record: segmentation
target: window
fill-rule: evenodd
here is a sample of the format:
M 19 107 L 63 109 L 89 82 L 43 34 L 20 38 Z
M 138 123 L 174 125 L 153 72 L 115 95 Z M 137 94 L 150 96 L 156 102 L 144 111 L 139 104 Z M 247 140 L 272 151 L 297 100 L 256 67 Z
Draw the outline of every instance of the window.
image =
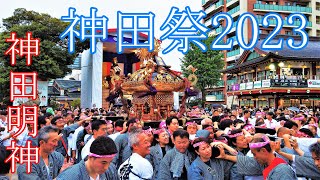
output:
M 257 79 L 258 81 L 263 80 L 265 79 L 265 75 L 264 77 L 265 71 L 261 71 L 257 73 Z
M 285 31 L 286 36 L 287 35 L 291 35 L 291 31 Z
M 253 74 L 252 73 L 248 73 L 247 76 L 248 83 L 249 81 L 250 83 L 253 79 Z
M 258 4 L 262 4 L 262 1 L 258 0 L 257 1 L 256 3 Z
M 316 23 L 319 24 L 320 24 L 320 16 L 316 16 Z
M 316 36 L 320 36 L 320 30 L 317 30 L 316 32 Z
M 287 6 L 291 6 L 291 2 L 285 2 L 286 7 Z
M 320 11 L 320 2 L 316 2 L 316 10 Z

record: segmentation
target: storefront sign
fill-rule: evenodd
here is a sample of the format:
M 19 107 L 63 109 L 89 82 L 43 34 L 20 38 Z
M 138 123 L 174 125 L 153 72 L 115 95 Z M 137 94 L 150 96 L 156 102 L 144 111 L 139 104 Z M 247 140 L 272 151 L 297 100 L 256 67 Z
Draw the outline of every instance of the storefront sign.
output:
M 236 91 L 240 90 L 240 84 L 236 84 L 232 85 L 232 91 Z
M 308 83 L 308 87 L 320 87 L 320 80 L 309 80 L 307 81 Z
M 245 90 L 246 88 L 246 83 L 241 83 L 240 86 L 240 90 Z
M 253 82 L 249 82 L 247 83 L 246 84 L 246 89 L 253 89 Z
M 206 101 L 216 101 L 216 96 L 214 95 L 207 95 L 206 97 Z
M 262 80 L 262 87 L 270 87 L 271 83 L 270 84 L 270 79 L 266 80 Z
M 262 81 L 255 81 L 254 84 L 254 89 L 261 88 L 262 84 Z

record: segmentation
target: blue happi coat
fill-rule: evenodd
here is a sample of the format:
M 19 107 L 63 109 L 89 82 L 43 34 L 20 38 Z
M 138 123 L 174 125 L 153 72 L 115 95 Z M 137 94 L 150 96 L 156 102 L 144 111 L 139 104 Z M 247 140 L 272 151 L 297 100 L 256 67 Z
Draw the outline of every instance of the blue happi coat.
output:
M 154 171 L 153 179 L 158 179 L 158 175 L 160 167 L 160 163 L 164 156 L 163 155 L 162 150 L 159 144 L 155 144 L 157 145 L 151 147 L 150 150 L 150 156 L 149 154 L 146 158 L 146 160 L 147 158 L 153 167 Z M 167 152 L 171 149 L 173 149 L 169 146 L 167 144 L 165 148 L 166 152 Z
M 49 155 L 48 159 L 48 163 L 49 173 L 48 173 L 46 165 L 42 158 L 40 156 L 40 160 L 38 164 L 32 163 L 32 167 L 30 175 L 26 173 L 26 165 L 24 164 L 20 165 L 17 170 L 17 172 L 19 180 L 49 180 L 53 179 L 57 177 L 62 166 L 64 162 L 64 158 L 61 154 L 61 153 L 54 151 Z
M 163 158 L 160 163 L 159 178 L 159 180 L 169 180 L 178 179 L 180 178 L 183 171 L 183 167 L 186 167 L 184 168 L 188 169 L 194 159 L 194 154 L 190 153 L 188 150 L 184 153 L 183 154 L 179 152 L 176 148 L 172 148 L 174 149 L 169 150 Z
M 85 161 L 86 159 L 82 160 L 79 163 L 72 166 L 67 169 L 60 174 L 59 175 L 56 179 L 57 180 L 71 180 L 76 179 L 81 180 L 90 179 L 90 177 L 86 169 L 85 165 Z M 99 180 L 119 180 L 119 178 L 117 174 L 117 170 L 114 164 L 111 163 L 106 172 L 102 174 L 99 175 Z
M 299 176 L 302 176 L 314 179 L 320 179 L 320 171 L 314 163 L 314 161 L 312 158 L 308 157 L 295 156 L 294 159 L 293 166 L 294 166 L 296 170 L 296 174 Z
M 127 159 L 124 160 L 124 158 L 126 158 L 130 157 L 132 153 L 130 147 L 128 145 L 129 135 L 128 131 L 127 133 L 121 134 L 118 136 L 117 137 L 114 142 L 115 142 L 116 146 L 118 151 L 112 162 L 117 168 Z
M 237 156 L 237 165 L 238 173 L 241 174 L 252 176 L 262 175 L 262 173 L 264 169 L 264 167 L 259 164 L 254 158 L 245 156 Z M 297 178 L 295 173 L 289 164 L 279 164 L 274 168 L 270 171 L 267 177 L 267 180 L 296 180 Z
M 234 163 L 232 162 L 220 159 L 210 159 L 210 163 L 211 167 L 206 164 L 198 157 L 198 158 L 194 160 L 194 161 L 188 169 L 188 179 L 193 180 L 226 180 L 230 179 L 230 170 L 232 166 Z

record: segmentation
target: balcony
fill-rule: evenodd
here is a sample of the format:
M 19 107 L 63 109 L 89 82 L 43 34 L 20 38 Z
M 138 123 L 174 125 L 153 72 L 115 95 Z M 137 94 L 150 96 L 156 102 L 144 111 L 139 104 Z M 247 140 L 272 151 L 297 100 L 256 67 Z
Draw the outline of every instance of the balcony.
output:
M 237 45 L 238 43 L 236 37 L 237 36 L 232 36 L 234 37 L 230 37 L 227 39 L 233 39 L 234 41 L 233 45 Z
M 235 91 L 253 89 L 267 88 L 278 87 L 282 87 L 287 88 L 285 87 L 294 88 L 319 88 L 320 86 L 320 80 L 303 79 L 300 77 L 294 76 L 290 76 L 285 78 L 282 76 L 278 79 L 279 78 L 273 79 L 269 79 L 258 81 L 249 81 L 245 83 L 237 84 L 237 81 L 232 82 L 230 82 L 234 80 L 228 80 L 227 83 L 227 91 Z
M 231 79 L 233 80 L 227 80 L 227 85 L 232 85 L 237 83 L 237 80 L 235 79 Z
M 219 80 L 217 83 L 217 87 L 224 87 L 224 81 L 223 80 Z
M 212 19 L 211 18 L 206 21 L 204 22 L 206 23 L 204 23 L 206 27 L 208 27 L 212 25 Z
M 202 0 L 202 5 L 206 4 L 209 0 Z
M 218 1 L 217 3 L 213 4 L 212 4 L 204 11 L 208 14 L 211 13 L 213 11 L 223 6 L 224 5 L 224 1 L 222 0 Z
M 216 95 L 207 95 L 206 97 L 206 101 L 224 101 L 225 99 L 224 100 L 224 95 L 220 94 Z
M 289 25 L 286 19 L 284 22 L 284 25 L 282 26 L 290 26 L 295 27 L 296 26 L 300 26 L 301 22 L 299 21 L 294 21 L 294 24 L 293 25 Z M 312 22 L 308 21 L 307 23 L 307 27 L 310 27 L 311 29 L 312 25 Z
M 293 27 L 300 26 L 301 22 L 297 20 L 295 21 L 294 21 L 293 25 L 289 25 L 287 21 L 288 20 L 284 20 L 283 23 L 283 25 L 284 27 L 288 26 Z M 277 23 L 275 19 L 269 19 L 268 21 L 270 26 L 274 26 L 278 24 Z M 262 25 L 262 18 L 260 17 L 257 18 L 259 25 Z M 311 28 L 312 26 L 312 22 L 308 21 L 307 23 L 307 27 Z
M 222 26 L 219 26 L 216 30 L 217 35 L 218 34 L 221 33 L 223 29 Z
M 234 50 L 227 53 L 227 57 L 230 57 L 235 56 L 240 54 L 240 48 L 235 50 Z
M 310 14 L 312 14 L 312 8 L 310 7 L 291 6 L 276 5 L 262 4 L 256 4 L 258 3 L 254 4 L 254 10 L 266 11 L 268 12 L 272 11 L 279 12 L 285 12 L 289 13 L 296 12 L 300 12 Z
M 239 0 L 227 0 L 227 7 L 228 7 L 233 4 L 237 2 L 239 2 Z
M 303 80 L 303 79 L 290 80 L 286 79 L 270 79 L 270 87 L 289 87 L 304 88 L 308 87 L 308 84 L 306 79 Z
M 240 6 L 238 6 L 234 8 L 227 12 L 228 14 L 232 15 L 240 11 Z M 240 13 L 239 12 L 239 14 L 240 14 Z
M 227 66 L 227 68 L 226 69 L 234 67 L 234 65 L 231 65 Z

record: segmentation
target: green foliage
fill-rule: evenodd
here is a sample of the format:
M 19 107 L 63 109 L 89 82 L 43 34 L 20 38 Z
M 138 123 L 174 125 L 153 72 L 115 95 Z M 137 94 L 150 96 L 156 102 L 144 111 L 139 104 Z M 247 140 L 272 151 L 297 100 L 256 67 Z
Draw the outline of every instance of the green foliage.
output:
M 76 99 L 71 102 L 70 101 L 70 105 L 74 108 L 76 107 L 80 107 L 81 106 L 81 102 L 80 98 L 78 98 Z
M 60 40 L 59 35 L 68 27 L 69 23 L 63 22 L 60 19 L 54 18 L 47 14 L 42 14 L 32 11 L 28 11 L 23 8 L 15 9 L 13 16 L 3 19 L 3 27 L 4 31 L 0 33 L 0 85 L 1 83 L 0 92 L 3 96 L 0 102 L 8 102 L 9 90 L 9 75 L 10 71 L 21 72 L 37 72 L 39 80 L 49 80 L 63 77 L 72 71 L 66 66 L 73 63 L 74 60 L 77 55 L 84 50 L 89 48 L 89 41 L 81 42 L 76 39 L 76 52 L 73 54 L 69 54 L 68 49 L 68 39 Z M 5 51 L 9 49 L 12 43 L 6 43 L 5 39 L 10 37 L 11 32 L 17 32 L 17 38 L 26 38 L 26 32 L 32 32 L 32 38 L 40 38 L 40 55 L 36 57 L 32 56 L 32 66 L 26 66 L 26 57 L 21 57 L 17 55 L 15 66 L 10 66 L 10 56 L 4 55 Z
M 55 110 L 59 108 L 60 106 L 59 102 L 53 99 L 51 99 L 49 103 L 48 107 L 52 107 L 53 110 Z
M 223 55 L 222 51 L 211 50 L 211 45 L 215 37 L 213 36 L 208 35 L 208 38 L 201 41 L 206 45 L 206 46 L 208 50 L 206 52 L 202 52 L 202 51 L 197 45 L 193 44 L 192 43 L 190 49 L 188 52 L 184 57 L 182 60 L 182 66 L 181 68 L 183 73 L 185 77 L 188 77 L 192 72 L 186 69 L 190 65 L 198 69 L 195 73 L 198 78 L 198 81 L 196 86 L 201 90 L 202 94 L 202 101 L 205 102 L 205 95 L 206 97 L 205 89 L 208 87 L 216 86 L 221 77 L 221 72 L 220 72 L 223 68 L 224 66 Z
M 197 99 L 191 100 L 187 103 L 186 103 L 188 107 L 198 106 L 202 106 L 205 102 L 205 100 L 203 103 L 203 100 L 199 98 Z

